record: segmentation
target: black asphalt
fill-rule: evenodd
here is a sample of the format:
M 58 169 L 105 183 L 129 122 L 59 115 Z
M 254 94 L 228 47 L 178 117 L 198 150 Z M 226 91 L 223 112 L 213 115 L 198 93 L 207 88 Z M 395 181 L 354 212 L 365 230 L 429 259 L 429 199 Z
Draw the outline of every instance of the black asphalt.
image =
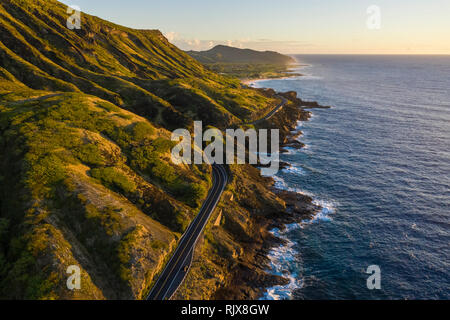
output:
M 287 102 L 287 99 L 283 98 L 285 97 L 280 97 L 282 100 L 282 102 L 270 112 L 265 116 L 262 118 L 251 123 L 252 124 L 257 124 L 263 121 L 268 120 L 272 117 L 281 109 L 282 109 Z
M 216 207 L 227 184 L 228 176 L 224 166 L 216 164 L 212 166 L 213 172 L 213 186 L 199 213 L 190 225 L 183 236 L 176 250 L 171 259 L 156 282 L 146 300 L 163 300 L 170 299 L 177 290 L 184 280 L 192 263 L 195 246 L 211 215 Z M 252 123 L 254 124 L 269 119 L 279 111 L 288 102 L 284 97 L 280 97 L 283 101 L 264 117 Z
M 192 262 L 194 248 L 210 217 L 216 207 L 227 184 L 228 179 L 228 175 L 223 165 L 212 165 L 213 179 L 213 185 L 199 213 L 190 225 L 184 234 L 180 242 L 171 259 L 156 282 L 146 300 L 163 300 L 170 299 L 182 283 L 188 272 Z

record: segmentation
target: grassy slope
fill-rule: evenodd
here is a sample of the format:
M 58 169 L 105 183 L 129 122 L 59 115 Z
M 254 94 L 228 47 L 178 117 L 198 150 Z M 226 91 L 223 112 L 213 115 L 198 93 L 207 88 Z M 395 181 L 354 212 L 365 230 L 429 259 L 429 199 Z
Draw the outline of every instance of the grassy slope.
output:
M 66 29 L 66 7 L 56 1 L 30 0 L 0 0 L 0 197 L 0 297 L 9 298 L 69 299 L 100 298 L 140 298 L 173 249 L 177 239 L 194 215 L 210 184 L 208 166 L 176 167 L 169 160 L 170 134 L 166 129 L 189 125 L 193 119 L 202 119 L 211 124 L 222 126 L 252 118 L 265 107 L 278 102 L 253 90 L 241 88 L 239 81 L 214 74 L 168 42 L 159 31 L 134 30 L 115 25 L 95 17 L 83 15 L 82 29 L 73 31 Z M 68 265 L 82 266 L 82 291 L 69 291 L 66 287 Z
M 268 99 L 263 99 L 252 90 L 242 89 L 238 80 L 219 76 L 209 71 L 199 63 L 171 44 L 156 30 L 135 30 L 116 25 L 89 15 L 82 15 L 82 29 L 72 31 L 66 28 L 66 6 L 54 1 L 32 0 L 2 0 L 0 10 L 0 57 L 3 67 L 10 71 L 17 79 L 32 88 L 56 91 L 80 91 L 97 96 L 150 119 L 158 124 L 176 128 L 191 121 L 190 115 L 202 120 L 207 109 L 209 118 L 215 118 L 216 124 L 227 125 L 242 118 L 251 117 L 252 111 L 274 102 Z M 195 107 L 189 103 L 193 95 L 196 99 Z M 176 88 L 176 99 L 173 97 Z
M 174 167 L 169 159 L 170 143 L 168 132 L 154 127 L 148 121 L 96 97 L 77 93 L 53 93 L 31 90 L 9 82 L 10 89 L 14 89 L 14 93 L 0 90 L 2 101 L 0 105 L 1 157 L 1 224 L 5 227 L 0 231 L 1 245 L 0 261 L 2 296 L 18 298 L 138 298 L 160 268 L 180 233 L 185 229 L 205 195 L 209 184 L 207 168 Z M 81 292 L 70 292 L 64 288 L 66 267 L 73 264 L 83 266 L 85 279 Z

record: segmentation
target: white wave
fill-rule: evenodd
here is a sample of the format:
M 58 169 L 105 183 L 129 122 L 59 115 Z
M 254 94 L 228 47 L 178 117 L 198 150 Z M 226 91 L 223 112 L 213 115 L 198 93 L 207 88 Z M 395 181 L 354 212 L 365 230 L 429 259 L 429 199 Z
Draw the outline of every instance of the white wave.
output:
M 282 286 L 276 286 L 268 289 L 261 300 L 288 300 L 292 299 L 294 291 L 303 287 L 303 280 L 296 278 L 298 274 L 292 273 L 287 277 L 289 280 L 289 284 Z
M 269 270 L 270 274 L 281 276 L 289 280 L 289 283 L 285 285 L 280 285 L 268 288 L 261 300 L 288 300 L 293 298 L 294 291 L 303 287 L 303 281 L 298 272 L 294 271 L 299 268 L 296 265 L 299 253 L 295 248 L 295 243 L 289 239 L 289 234 L 295 230 L 302 229 L 308 225 L 322 221 L 331 221 L 330 215 L 335 212 L 335 207 L 334 203 L 328 201 L 315 199 L 313 203 L 322 208 L 311 219 L 305 220 L 299 223 L 287 224 L 283 230 L 276 228 L 270 231 L 273 235 L 284 240 L 286 243 L 269 251 L 268 258 L 270 259 Z M 275 177 L 276 187 L 280 187 L 284 190 L 288 190 L 308 195 L 314 197 L 311 193 L 288 187 L 285 181 L 279 177 Z
M 335 212 L 335 204 L 332 202 L 316 198 L 316 196 L 310 192 L 296 188 L 289 187 L 283 178 L 274 175 L 275 185 L 276 188 L 307 195 L 314 199 L 313 203 L 322 208 L 311 219 L 305 220 L 299 223 L 287 224 L 283 230 L 276 228 L 270 231 L 275 236 L 284 240 L 286 243 L 271 250 L 268 255 L 270 262 L 268 270 L 271 274 L 281 276 L 289 280 L 288 284 L 284 285 L 280 285 L 268 288 L 261 300 L 288 300 L 293 298 L 293 293 L 298 289 L 303 287 L 304 282 L 300 275 L 296 270 L 298 269 L 297 260 L 299 253 L 295 248 L 295 243 L 289 239 L 289 234 L 295 230 L 302 229 L 309 225 L 323 221 L 332 221 L 331 215 Z
M 306 173 L 304 169 L 300 167 L 295 167 L 297 166 L 290 165 L 289 167 L 282 170 L 282 172 L 287 173 L 287 174 L 291 173 L 299 175 L 304 175 Z
M 278 176 L 274 176 L 273 178 L 275 182 L 275 188 L 282 190 L 286 190 L 287 191 L 289 189 L 286 183 L 282 178 Z
M 287 155 L 291 155 L 298 151 L 298 149 L 290 147 L 285 147 L 283 148 L 284 152 L 281 154 Z
M 320 199 L 314 194 L 308 191 L 297 188 L 293 188 L 288 186 L 288 185 L 284 179 L 278 176 L 274 176 L 275 184 L 275 188 L 282 190 L 299 193 L 311 197 L 313 200 L 313 204 L 322 208 L 310 219 L 302 221 L 300 224 L 293 224 L 302 227 L 303 226 L 321 221 L 332 221 L 331 215 L 335 213 L 337 204 L 331 201 Z M 288 231 L 293 225 L 286 225 Z
M 270 269 L 272 274 L 284 277 L 289 280 L 289 283 L 285 285 L 280 285 L 269 288 L 261 300 L 285 300 L 292 299 L 292 295 L 295 290 L 301 288 L 304 282 L 299 277 L 298 273 L 291 271 L 295 269 L 296 256 L 298 255 L 298 251 L 294 248 L 295 244 L 286 237 L 281 235 L 287 232 L 285 229 L 282 233 L 279 229 L 275 229 L 271 232 L 278 237 L 283 238 L 287 243 L 271 250 L 267 257 L 270 259 Z
M 288 186 L 287 182 L 281 177 L 279 176 L 273 176 L 273 178 L 275 182 L 275 188 L 282 190 L 287 191 L 293 192 L 306 195 L 312 197 L 310 198 L 314 198 L 316 196 L 310 192 L 305 190 L 301 190 L 300 188 L 295 188 Z
M 275 188 L 282 190 L 294 192 L 309 196 L 313 199 L 313 203 L 321 208 L 312 218 L 297 223 L 286 225 L 283 231 L 277 228 L 270 231 L 275 236 L 284 240 L 285 244 L 272 249 L 268 255 L 270 262 L 268 272 L 275 275 L 282 276 L 290 281 L 285 285 L 280 285 L 268 288 L 261 300 L 285 300 L 292 299 L 294 291 L 303 287 L 303 280 L 298 271 L 299 267 L 297 262 L 299 253 L 295 247 L 295 243 L 289 239 L 289 234 L 296 230 L 302 229 L 309 225 L 323 221 L 332 221 L 331 215 L 335 212 L 335 205 L 333 202 L 320 199 L 310 192 L 289 186 L 287 182 L 277 174 L 273 178 L 275 182 Z M 302 168 L 291 164 L 281 171 L 285 174 L 305 175 L 305 169 Z M 299 151 L 294 148 L 286 147 L 287 154 L 293 154 Z M 296 131 L 301 130 L 303 125 L 303 121 L 298 121 Z M 301 150 L 310 148 L 306 144 Z M 300 140 L 301 135 L 296 139 Z
M 305 220 L 301 222 L 301 227 L 303 228 L 307 225 L 317 223 L 321 221 L 323 221 L 327 222 L 332 221 L 332 219 L 331 215 L 335 213 L 336 207 L 334 203 L 329 201 L 315 199 L 317 200 L 313 200 L 313 204 L 317 205 L 317 206 L 321 207 L 321 210 L 316 213 L 313 217 L 312 219 Z

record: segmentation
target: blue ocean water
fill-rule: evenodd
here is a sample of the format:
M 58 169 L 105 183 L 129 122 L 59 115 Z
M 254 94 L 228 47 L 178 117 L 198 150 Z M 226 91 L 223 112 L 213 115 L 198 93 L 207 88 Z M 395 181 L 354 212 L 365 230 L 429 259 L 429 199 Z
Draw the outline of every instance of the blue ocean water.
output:
M 291 284 L 268 289 L 266 299 L 450 299 L 450 56 L 338 56 L 302 55 L 296 57 L 299 62 L 306 65 L 298 70 L 304 77 L 256 82 L 253 86 L 274 88 L 279 91 L 296 90 L 302 99 L 317 101 L 321 104 L 334 106 L 329 110 L 314 110 L 311 121 L 299 123 L 299 128 L 305 134 L 298 139 L 308 145 L 305 149 L 284 154 L 281 159 L 290 163 L 292 167 L 279 173 L 276 179 L 278 187 L 311 194 L 324 208 L 314 220 L 288 226 L 287 230 L 273 232 L 286 239 L 287 244 L 271 252 L 271 271 L 291 279 Z M 381 270 L 381 290 L 368 290 L 366 268 L 377 264 Z

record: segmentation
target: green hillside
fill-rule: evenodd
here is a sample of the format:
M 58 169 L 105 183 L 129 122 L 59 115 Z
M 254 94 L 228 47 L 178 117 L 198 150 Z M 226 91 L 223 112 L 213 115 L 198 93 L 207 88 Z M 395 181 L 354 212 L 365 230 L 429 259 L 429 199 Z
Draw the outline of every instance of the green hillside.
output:
M 267 101 L 253 91 L 242 89 L 239 81 L 219 76 L 209 71 L 196 61 L 167 41 L 158 30 L 135 30 L 116 25 L 92 16 L 83 14 L 81 30 L 70 30 L 66 27 L 67 7 L 57 1 L 29 0 L 0 0 L 0 52 L 1 66 L 7 70 L 19 81 L 31 88 L 40 90 L 81 92 L 94 95 L 136 113 L 149 118 L 159 124 L 177 128 L 191 117 L 203 118 L 206 109 L 220 124 L 234 122 L 243 117 L 250 117 L 255 108 L 262 107 Z M 192 95 L 197 99 L 195 105 L 190 104 Z
M 170 129 L 191 126 L 192 121 L 199 120 L 221 127 L 250 120 L 279 101 L 243 87 L 237 79 L 217 75 L 168 42 L 159 31 L 132 30 L 83 13 L 81 30 L 69 30 L 66 26 L 66 6 L 53 0 L 0 0 L 0 183 L 0 298 L 31 299 L 129 299 L 142 297 L 169 256 L 181 234 L 197 212 L 211 184 L 209 166 L 175 166 L 170 159 Z M 66 289 L 67 269 L 71 265 L 82 266 L 83 285 L 80 291 L 70 291 Z

